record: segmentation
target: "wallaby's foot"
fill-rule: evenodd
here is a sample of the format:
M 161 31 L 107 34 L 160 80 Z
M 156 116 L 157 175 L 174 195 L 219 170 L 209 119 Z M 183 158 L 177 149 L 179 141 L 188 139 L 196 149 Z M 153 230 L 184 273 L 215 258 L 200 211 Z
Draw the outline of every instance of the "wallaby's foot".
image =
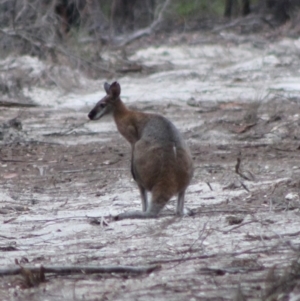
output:
M 189 216 L 193 216 L 194 214 L 193 210 L 192 210 L 188 208 L 184 208 L 183 210 L 183 214 L 182 214 L 178 212 L 175 214 L 180 217 Z
M 125 212 L 113 217 L 113 218 L 115 221 L 125 219 L 141 219 L 152 218 L 156 218 L 157 216 L 157 214 L 149 212 L 137 211 L 128 211 L 130 212 Z
M 184 208 L 184 215 L 189 216 L 194 216 L 195 214 L 195 213 L 192 209 L 186 208 Z

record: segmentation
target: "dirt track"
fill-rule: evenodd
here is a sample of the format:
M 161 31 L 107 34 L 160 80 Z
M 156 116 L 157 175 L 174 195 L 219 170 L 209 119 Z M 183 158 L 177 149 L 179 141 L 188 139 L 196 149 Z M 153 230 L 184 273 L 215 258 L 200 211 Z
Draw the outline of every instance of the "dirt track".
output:
M 51 90 L 34 87 L 23 92 L 40 106 L 32 108 L 1 108 L 0 120 L 2 124 L 19 115 L 23 130 L 18 130 L 10 126 L 1 126 L 3 136 L 0 142 L 0 224 L 0 266 L 14 266 L 14 258 L 35 265 L 130 265 L 161 264 L 161 268 L 149 274 L 136 276 L 111 274 L 106 275 L 46 276 L 48 281 L 30 289 L 21 289 L 19 280 L 14 276 L 0 278 L 0 300 L 234 300 L 239 288 L 248 300 L 261 300 L 270 291 L 283 296 L 273 300 L 300 300 L 299 283 L 289 278 L 281 287 L 275 276 L 270 278 L 270 269 L 276 264 L 276 273 L 282 273 L 297 257 L 300 240 L 299 198 L 300 178 L 300 116 L 299 111 L 300 91 L 299 56 L 300 42 L 286 39 L 272 43 L 253 37 L 243 41 L 238 37 L 224 37 L 219 43 L 153 47 L 138 51 L 130 58 L 158 71 L 150 75 L 135 75 L 119 77 L 124 102 L 140 110 L 160 113 L 172 120 L 183 133 L 191 148 L 195 166 L 195 175 L 186 197 L 186 206 L 194 211 L 194 217 L 177 218 L 173 216 L 175 204 L 172 200 L 159 219 L 111 221 L 109 216 L 131 209 L 141 208 L 138 191 L 130 175 L 130 147 L 119 134 L 110 118 L 92 123 L 87 120 L 87 112 L 103 94 L 102 84 L 106 79 L 80 81 L 80 87 L 74 93 L 66 93 L 56 88 Z M 238 157 L 241 161 L 240 167 L 236 169 Z M 284 293 L 290 294 L 290 299 L 284 299 Z M 271 287 L 276 284 L 277 290 Z

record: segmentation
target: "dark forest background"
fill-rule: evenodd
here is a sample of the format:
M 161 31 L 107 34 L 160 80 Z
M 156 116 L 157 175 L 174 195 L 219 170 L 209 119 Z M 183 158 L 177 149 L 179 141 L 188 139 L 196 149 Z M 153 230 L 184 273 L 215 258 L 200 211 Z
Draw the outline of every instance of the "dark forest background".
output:
M 237 30 L 239 34 L 260 33 L 266 30 L 273 31 L 285 24 L 289 24 L 290 34 L 298 35 L 299 12 L 300 0 L 112 0 L 0 0 L 0 54 L 3 59 L 8 55 L 21 55 L 26 54 L 60 63 L 64 60 L 81 67 L 95 64 L 101 60 L 101 50 L 105 47 L 110 46 L 121 49 L 142 37 L 162 33 L 179 33 L 193 31 L 218 32 L 222 30 L 232 29 Z

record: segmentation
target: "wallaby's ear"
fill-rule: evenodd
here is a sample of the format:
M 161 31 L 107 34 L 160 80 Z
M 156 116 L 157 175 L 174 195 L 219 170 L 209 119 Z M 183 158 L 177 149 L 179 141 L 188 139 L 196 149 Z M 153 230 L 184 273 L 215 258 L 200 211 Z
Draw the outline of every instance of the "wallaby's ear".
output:
M 113 96 L 115 98 L 119 97 L 121 92 L 121 88 L 118 82 L 114 82 L 110 85 L 109 90 L 109 94 Z
M 109 94 L 110 85 L 106 82 L 104 84 L 104 88 L 107 94 Z

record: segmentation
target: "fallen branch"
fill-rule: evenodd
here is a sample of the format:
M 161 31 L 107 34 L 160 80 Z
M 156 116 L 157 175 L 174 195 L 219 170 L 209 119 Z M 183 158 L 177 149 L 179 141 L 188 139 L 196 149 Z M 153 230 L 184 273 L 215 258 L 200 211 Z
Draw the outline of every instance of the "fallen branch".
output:
M 37 104 L 29 103 L 12 102 L 10 101 L 1 101 L 0 99 L 0 106 L 3 107 L 35 107 L 39 106 Z
M 130 273 L 135 274 L 150 273 L 155 270 L 162 266 L 155 264 L 157 265 L 139 266 L 135 267 L 131 266 L 56 266 L 58 267 L 52 266 L 43 266 L 43 273 L 64 274 L 81 274 L 104 273 Z M 22 271 L 21 267 L 12 268 L 0 269 L 0 276 L 4 276 L 15 275 L 20 274 Z M 32 266 L 22 267 L 33 273 L 37 273 L 40 271 L 40 267 Z

